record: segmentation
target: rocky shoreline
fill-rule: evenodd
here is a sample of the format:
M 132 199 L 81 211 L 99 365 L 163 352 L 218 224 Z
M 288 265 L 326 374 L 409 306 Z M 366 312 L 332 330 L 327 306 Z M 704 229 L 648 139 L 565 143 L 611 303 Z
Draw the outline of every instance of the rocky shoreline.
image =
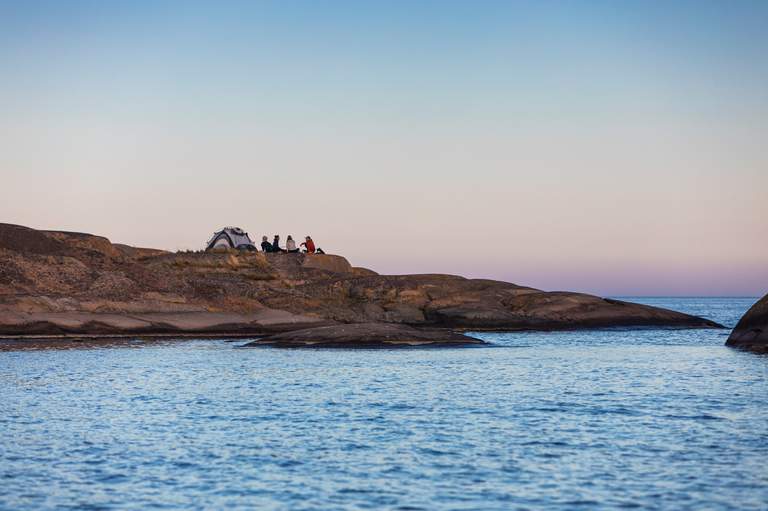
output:
M 111 243 L 107 238 L 87 234 L 40 230 L 0 223 L 0 337 L 25 337 L 194 335 L 223 337 L 238 336 L 261 336 L 334 325 L 365 325 L 372 332 L 380 325 L 396 325 L 425 331 L 508 330 L 551 330 L 628 327 L 723 328 L 713 321 L 669 310 L 578 293 L 543 291 L 506 282 L 436 274 L 414 275 L 380 275 L 369 269 L 353 267 L 342 256 L 309 254 L 269 254 L 239 251 L 174 253 Z
M 257 312 L 246 314 L 197 312 L 155 313 L 128 314 L 81 312 L 28 313 L 24 312 L 0 312 L 0 337 L 34 336 L 39 338 L 48 337 L 68 337 L 180 335 L 237 336 L 249 336 L 270 334 L 330 324 L 332 323 L 319 318 L 303 317 L 283 311 L 270 310 L 266 308 Z

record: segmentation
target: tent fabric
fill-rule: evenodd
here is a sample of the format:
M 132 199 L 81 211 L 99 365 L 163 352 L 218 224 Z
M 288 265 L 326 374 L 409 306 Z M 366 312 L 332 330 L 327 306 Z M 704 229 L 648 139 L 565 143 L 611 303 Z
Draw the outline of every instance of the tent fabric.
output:
M 237 227 L 226 227 L 221 230 L 214 233 L 213 237 L 207 242 L 206 250 L 210 250 L 221 247 L 245 250 L 257 250 L 248 233 Z

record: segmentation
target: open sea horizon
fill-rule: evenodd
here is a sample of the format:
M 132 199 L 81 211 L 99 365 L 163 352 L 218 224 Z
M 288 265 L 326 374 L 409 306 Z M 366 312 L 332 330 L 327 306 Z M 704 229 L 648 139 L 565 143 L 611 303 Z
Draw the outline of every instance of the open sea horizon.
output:
M 614 298 L 663 307 L 712 319 L 728 329 L 623 328 L 553 332 L 469 333 L 492 343 L 492 347 L 382 350 L 238 348 L 249 340 L 108 341 L 100 347 L 0 351 L 0 509 L 137 509 L 395 510 L 624 509 L 768 509 L 768 357 L 724 347 L 728 333 L 758 297 L 619 297 Z

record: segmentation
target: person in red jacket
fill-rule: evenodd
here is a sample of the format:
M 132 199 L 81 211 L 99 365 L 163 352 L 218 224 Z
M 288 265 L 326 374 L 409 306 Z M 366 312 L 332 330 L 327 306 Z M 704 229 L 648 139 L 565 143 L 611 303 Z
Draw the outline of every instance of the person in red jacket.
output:
M 305 247 L 305 253 L 314 253 L 316 252 L 316 248 L 314 243 L 311 237 L 310 236 L 306 236 L 305 238 L 305 242 L 301 243 L 300 247 L 301 246 Z

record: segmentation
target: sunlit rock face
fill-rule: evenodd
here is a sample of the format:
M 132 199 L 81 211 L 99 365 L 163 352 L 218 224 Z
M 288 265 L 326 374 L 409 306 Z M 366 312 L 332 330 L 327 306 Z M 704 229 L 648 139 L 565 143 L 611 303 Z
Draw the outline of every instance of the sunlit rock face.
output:
M 719 327 L 709 320 L 658 308 L 606 299 L 579 293 L 542 291 L 505 282 L 439 274 L 383 276 L 371 270 L 354 267 L 342 256 L 334 255 L 288 253 L 266 254 L 259 252 L 230 250 L 222 252 L 171 252 L 113 244 L 106 238 L 87 234 L 37 230 L 0 223 L 0 311 L 8 316 L 0 322 L 0 335 L 104 333 L 141 334 L 184 332 L 250 333 L 275 332 L 273 318 L 280 318 L 281 330 L 304 328 L 315 323 L 384 323 L 426 328 L 505 330 L 530 329 L 541 330 L 624 326 Z M 186 314 L 185 321 L 159 321 L 152 315 L 163 314 Z M 119 321 L 115 316 L 130 316 L 131 320 Z M 34 314 L 58 314 L 38 317 Z

